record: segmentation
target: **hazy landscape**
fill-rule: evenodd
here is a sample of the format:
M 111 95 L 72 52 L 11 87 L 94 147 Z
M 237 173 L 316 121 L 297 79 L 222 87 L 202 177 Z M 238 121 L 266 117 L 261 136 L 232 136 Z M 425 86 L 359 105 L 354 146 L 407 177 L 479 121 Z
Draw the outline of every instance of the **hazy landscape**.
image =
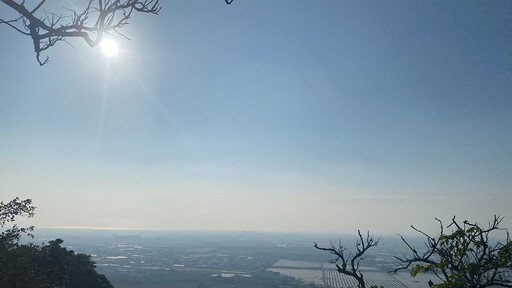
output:
M 105 0 L 0 0 L 0 255 L 0 288 L 261 288 L 265 287 L 394 288 L 461 288 L 512 287 L 512 209 L 512 1 L 502 0 Z
M 104 273 L 114 286 L 120 288 L 143 287 L 151 288 L 164 287 L 229 287 L 233 284 L 237 287 L 297 287 L 317 285 L 337 288 L 354 287 L 358 284 L 352 279 L 336 272 L 333 264 L 329 263 L 330 255 L 323 254 L 312 246 L 314 242 L 327 243 L 340 240 L 340 235 L 294 233 L 230 232 L 202 232 L 111 230 L 71 229 L 38 229 L 36 242 L 48 240 L 58 236 L 66 239 L 63 245 L 77 252 L 91 254 L 99 272 Z M 366 276 L 369 285 L 383 285 L 390 288 L 414 288 L 425 287 L 429 279 L 435 280 L 433 275 L 421 275 L 412 279 L 408 273 L 388 273 L 396 266 L 397 262 L 394 256 L 408 253 L 407 249 L 398 237 L 387 236 L 381 239 L 381 244 L 364 259 L 361 270 Z M 343 234 L 348 247 L 355 243 L 356 237 Z M 420 239 L 412 239 L 419 243 Z

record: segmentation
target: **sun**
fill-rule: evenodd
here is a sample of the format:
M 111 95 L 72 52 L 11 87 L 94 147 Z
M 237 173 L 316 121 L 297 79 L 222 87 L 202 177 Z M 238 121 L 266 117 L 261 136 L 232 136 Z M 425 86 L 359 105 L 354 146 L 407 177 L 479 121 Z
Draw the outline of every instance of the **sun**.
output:
M 100 46 L 104 54 L 108 57 L 112 57 L 117 55 L 119 51 L 119 47 L 117 43 L 114 40 L 110 39 L 103 39 L 100 44 Z

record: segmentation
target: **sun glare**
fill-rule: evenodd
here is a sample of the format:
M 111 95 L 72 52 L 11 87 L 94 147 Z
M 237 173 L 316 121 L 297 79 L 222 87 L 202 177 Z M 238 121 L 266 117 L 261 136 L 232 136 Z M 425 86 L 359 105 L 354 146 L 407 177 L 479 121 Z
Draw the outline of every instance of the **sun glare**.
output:
M 104 54 L 109 57 L 112 57 L 118 54 L 119 50 L 119 46 L 118 45 L 114 40 L 110 39 L 103 39 L 100 44 L 100 46 Z

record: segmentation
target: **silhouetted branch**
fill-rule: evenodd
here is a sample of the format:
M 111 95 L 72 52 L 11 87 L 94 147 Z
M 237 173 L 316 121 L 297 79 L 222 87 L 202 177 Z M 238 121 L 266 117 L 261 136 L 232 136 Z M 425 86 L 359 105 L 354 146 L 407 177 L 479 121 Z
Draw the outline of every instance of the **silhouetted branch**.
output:
M 2 228 L 8 223 L 14 222 L 16 217 L 21 216 L 30 218 L 34 216 L 36 207 L 32 204 L 32 200 L 30 199 L 21 200 L 18 196 L 16 198 L 6 203 L 0 201 L 0 228 Z M 34 237 L 31 233 L 35 227 L 31 226 L 26 228 L 20 228 L 15 224 L 11 229 L 7 229 L 0 233 L 0 242 L 4 242 L 4 245 L 13 241 L 17 241 L 25 234 L 30 237 Z
M 9 20 L 0 19 L 0 24 L 5 24 L 22 34 L 31 37 L 36 55 L 36 59 L 41 66 L 47 63 L 49 58 L 41 59 L 41 53 L 50 48 L 60 41 L 65 41 L 69 38 L 81 38 L 91 47 L 97 46 L 102 39 L 105 33 L 109 34 L 114 32 L 123 35 L 117 30 L 128 24 L 133 12 L 156 14 L 160 13 L 161 7 L 158 0 L 88 0 L 86 7 L 81 11 L 68 9 L 71 13 L 67 15 L 59 15 L 46 11 L 40 15 L 35 14 L 45 4 L 46 0 L 41 0 L 33 9 L 29 10 L 26 6 L 25 1 L 17 2 L 10 0 L 0 0 L 3 3 L 18 13 L 20 16 Z
M 336 246 L 332 241 L 329 248 L 321 247 L 316 243 L 314 243 L 314 247 L 319 250 L 326 251 L 335 256 L 335 258 L 330 260 L 330 262 L 336 265 L 337 272 L 354 278 L 358 283 L 359 288 L 366 288 L 364 276 L 359 270 L 361 261 L 366 257 L 365 253 L 372 247 L 377 246 L 380 239 L 376 239 L 367 232 L 366 237 L 363 237 L 359 229 L 358 231 L 358 238 L 356 241 L 356 254 L 348 253 L 345 247 L 341 244 L 341 240 Z M 338 262 L 342 262 L 339 265 Z
M 412 257 L 394 257 L 400 262 L 400 266 L 393 271 L 395 272 L 410 268 L 413 276 L 421 272 L 433 272 L 443 283 L 460 287 L 488 287 L 492 286 L 507 287 L 512 287 L 512 283 L 505 276 L 512 271 L 512 244 L 507 230 L 499 227 L 504 217 L 494 215 L 493 220 L 489 221 L 488 227 L 484 228 L 477 223 L 472 223 L 466 220 L 461 223 L 453 217 L 447 228 L 455 229 L 449 234 L 444 234 L 443 223 L 436 218 L 440 225 L 440 237 L 434 238 L 411 225 L 412 229 L 426 237 L 426 251 L 421 255 L 402 235 L 398 234 L 401 239 L 412 252 Z M 491 241 L 491 232 L 500 231 L 506 231 L 506 239 L 505 243 Z
M 36 207 L 32 205 L 32 200 L 30 199 L 21 200 L 18 196 L 16 198 L 6 203 L 0 201 L 0 227 L 4 227 L 5 224 L 9 222 L 13 222 L 17 216 L 33 217 L 35 215 L 35 211 Z
M 19 14 L 19 16 L 8 20 L 0 19 L 0 25 L 5 24 L 21 34 L 31 37 L 37 62 L 42 66 L 49 61 L 48 57 L 41 59 L 41 53 L 52 47 L 57 43 L 61 41 L 67 42 L 66 39 L 73 38 L 83 39 L 90 47 L 96 47 L 101 41 L 104 34 L 110 34 L 115 33 L 129 39 L 126 35 L 122 34 L 119 30 L 128 24 L 133 12 L 137 12 L 158 15 L 161 9 L 160 0 L 87 0 L 87 6 L 81 11 L 70 9 L 66 9 L 70 13 L 65 15 L 45 11 L 36 15 L 41 9 L 47 0 L 41 0 L 31 9 L 27 8 L 25 1 L 1 0 L 0 1 Z M 230 5 L 234 0 L 224 0 L 226 4 Z

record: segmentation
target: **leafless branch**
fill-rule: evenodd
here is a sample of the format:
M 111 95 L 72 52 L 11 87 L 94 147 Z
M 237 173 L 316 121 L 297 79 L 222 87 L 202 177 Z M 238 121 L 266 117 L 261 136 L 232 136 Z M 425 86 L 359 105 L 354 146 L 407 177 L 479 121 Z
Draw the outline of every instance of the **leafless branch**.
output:
M 42 66 L 48 62 L 48 57 L 41 59 L 41 53 L 50 48 L 59 42 L 71 38 L 77 38 L 82 39 L 91 47 L 97 46 L 102 39 L 104 34 L 109 33 L 119 33 L 118 30 L 128 24 L 133 12 L 137 12 L 151 14 L 157 14 L 161 11 L 160 0 L 88 0 L 86 7 L 80 11 L 67 9 L 71 12 L 67 15 L 58 15 L 54 13 L 45 11 L 36 16 L 36 12 L 40 11 L 47 0 L 41 0 L 33 9 L 28 9 L 24 1 L 18 2 L 11 0 L 0 0 L 3 3 L 18 13 L 20 16 L 9 20 L 0 19 L 0 24 L 5 24 L 22 34 L 32 38 L 34 49 L 38 63 Z
M 365 238 L 358 229 L 358 238 L 356 241 L 356 249 L 357 253 L 353 254 L 347 251 L 347 249 L 342 245 L 341 240 L 336 246 L 332 241 L 329 248 L 321 247 L 316 243 L 314 243 L 314 247 L 319 250 L 326 251 L 335 256 L 330 262 L 336 265 L 337 272 L 354 278 L 358 283 L 359 288 L 366 288 L 364 276 L 359 270 L 361 261 L 366 257 L 365 253 L 371 248 L 377 246 L 380 239 L 381 238 L 375 239 L 368 231 Z

